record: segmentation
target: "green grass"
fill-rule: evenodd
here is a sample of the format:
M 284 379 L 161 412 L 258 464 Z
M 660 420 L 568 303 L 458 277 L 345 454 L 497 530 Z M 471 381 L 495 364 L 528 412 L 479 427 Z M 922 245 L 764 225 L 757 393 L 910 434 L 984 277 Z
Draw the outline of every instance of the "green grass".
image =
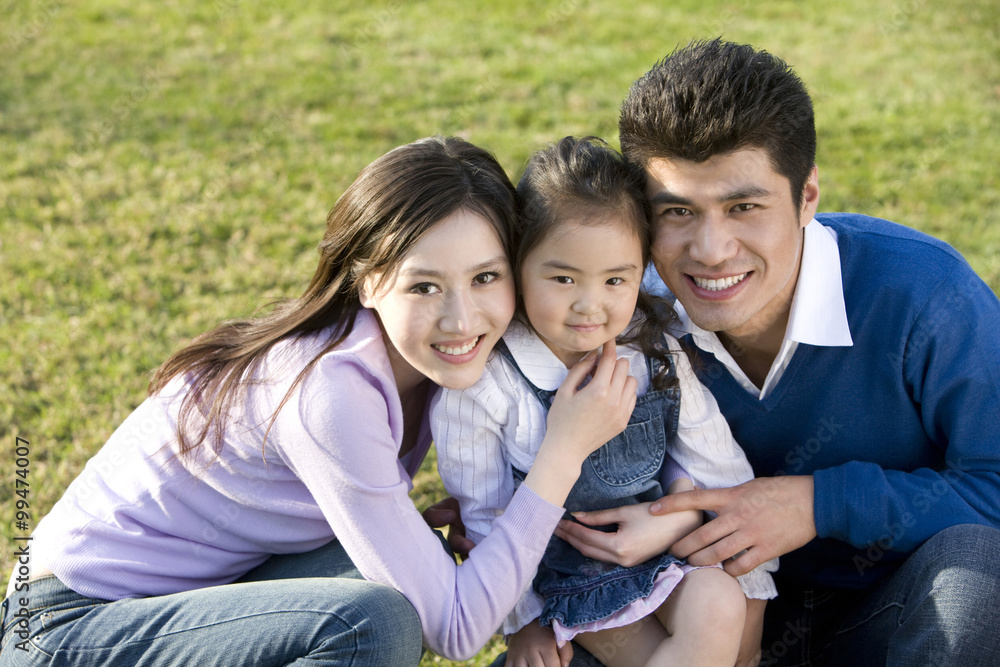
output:
M 346 2 L 252 3 L 235 0 L 148 2 L 4 2 L 0 32 L 0 282 L 0 439 L 9 458 L 1 491 L 0 567 L 7 572 L 13 562 L 14 438 L 31 441 L 31 504 L 35 523 L 120 421 L 142 400 L 150 372 L 185 341 L 225 318 L 246 315 L 271 298 L 300 294 L 312 272 L 326 213 L 360 168 L 392 147 L 432 133 L 458 134 L 493 149 L 514 178 L 531 151 L 565 134 L 598 134 L 616 144 L 617 107 L 632 81 L 680 42 L 720 35 L 764 47 L 793 64 L 816 97 L 822 210 L 851 210 L 886 217 L 938 235 L 957 247 L 996 292 L 1000 287 L 1000 190 L 995 158 L 1000 152 L 1000 7 L 984 0 L 808 3 L 785 1 L 766 3 L 697 1 L 621 3 L 604 0 L 553 0 L 510 9 L 494 2 L 378 2 L 362 8 Z M 428 466 L 416 485 L 421 504 L 440 496 L 440 485 Z M 449 664 L 428 655 L 425 664 Z

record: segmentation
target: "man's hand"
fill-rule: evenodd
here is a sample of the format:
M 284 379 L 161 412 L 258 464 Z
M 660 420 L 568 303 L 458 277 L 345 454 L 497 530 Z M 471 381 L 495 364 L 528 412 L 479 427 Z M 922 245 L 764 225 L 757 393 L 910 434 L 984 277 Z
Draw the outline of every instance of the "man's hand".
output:
M 472 541 L 467 538 L 464 525 L 461 519 L 458 501 L 451 496 L 423 510 L 422 515 L 426 523 L 432 528 L 440 528 L 448 526 L 448 539 L 449 545 L 454 553 L 464 560 L 475 545 Z
M 687 535 L 702 523 L 702 513 L 698 511 L 684 511 L 658 517 L 649 513 L 649 502 L 604 510 L 574 513 L 577 520 L 586 525 L 567 520 L 561 520 L 555 531 L 555 535 L 566 541 L 587 557 L 628 567 L 640 564 L 664 552 L 679 539 Z M 613 532 L 603 532 L 586 527 L 617 524 L 617 530 Z
M 515 633 L 511 635 L 508 641 L 508 649 L 506 665 L 510 667 L 568 667 L 572 659 L 573 651 L 571 642 L 566 642 L 561 649 L 558 646 L 551 627 L 538 625 L 537 619 L 532 621 Z
M 757 478 L 733 488 L 707 490 L 697 489 L 664 497 L 650 505 L 650 512 L 655 515 L 697 509 L 714 511 L 719 515 L 673 545 L 670 550 L 675 556 L 688 559 L 691 564 L 701 566 L 724 562 L 725 570 L 735 576 L 745 574 L 765 562 L 805 545 L 816 536 L 813 508 L 813 476 L 783 476 L 768 478 Z

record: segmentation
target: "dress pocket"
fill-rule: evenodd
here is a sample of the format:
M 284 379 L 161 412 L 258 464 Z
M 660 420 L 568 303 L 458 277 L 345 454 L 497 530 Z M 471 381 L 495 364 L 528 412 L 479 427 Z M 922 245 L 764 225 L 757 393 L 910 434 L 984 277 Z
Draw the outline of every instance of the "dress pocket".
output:
M 623 432 L 590 455 L 589 460 L 596 475 L 604 482 L 613 486 L 626 486 L 646 479 L 659 471 L 664 459 L 666 446 L 665 429 L 662 417 L 654 417 L 628 424 Z

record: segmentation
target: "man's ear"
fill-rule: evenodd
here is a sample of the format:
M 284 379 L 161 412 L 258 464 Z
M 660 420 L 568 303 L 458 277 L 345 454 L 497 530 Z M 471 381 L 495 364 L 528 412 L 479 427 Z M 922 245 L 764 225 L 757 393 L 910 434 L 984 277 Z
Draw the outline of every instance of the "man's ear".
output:
M 802 195 L 802 200 L 800 215 L 800 226 L 804 227 L 812 220 L 818 209 L 819 195 L 818 172 L 818 167 L 814 165 L 804 185 Z

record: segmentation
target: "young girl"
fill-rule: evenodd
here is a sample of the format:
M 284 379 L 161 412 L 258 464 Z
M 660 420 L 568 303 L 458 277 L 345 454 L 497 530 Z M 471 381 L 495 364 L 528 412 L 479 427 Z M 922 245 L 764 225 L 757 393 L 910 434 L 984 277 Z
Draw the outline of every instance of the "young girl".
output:
M 417 665 L 424 644 L 451 659 L 465 659 L 480 650 L 529 582 L 585 457 L 625 426 L 636 396 L 625 362 L 584 363 L 575 368 L 552 408 L 550 427 L 536 465 L 492 535 L 459 568 L 408 498 L 412 479 L 430 445 L 425 399 L 435 384 L 459 389 L 475 382 L 514 311 L 514 286 L 508 256 L 517 207 L 515 192 L 504 171 L 489 153 L 458 139 L 431 138 L 394 149 L 365 168 L 331 210 L 316 270 L 305 292 L 257 319 L 225 322 L 178 352 L 158 370 L 143 401 L 94 457 L 33 533 L 29 576 L 23 563 L 5 601 L 0 665 L 192 665 L 277 667 L 290 664 Z M 594 381 L 576 390 L 592 367 Z
M 523 209 L 513 268 L 520 281 L 519 319 L 504 334 L 479 381 L 465 390 L 441 390 L 432 402 L 434 436 L 439 455 L 439 469 L 447 490 L 458 499 L 468 536 L 477 543 L 488 534 L 534 461 L 553 391 L 582 356 L 619 337 L 618 355 L 628 359 L 640 396 L 626 431 L 589 456 L 566 504 L 569 511 L 596 510 L 655 500 L 665 493 L 692 488 L 692 482 L 705 488 L 737 485 L 753 475 L 709 392 L 699 384 L 676 340 L 664 334 L 673 316 L 672 309 L 639 291 L 651 239 L 641 176 L 599 140 L 567 138 L 532 157 L 517 189 Z M 742 638 L 747 597 L 765 599 L 775 596 L 771 562 L 736 581 L 720 568 L 695 569 L 667 554 L 629 568 L 589 559 L 557 537 L 552 538 L 534 582 L 502 628 L 510 636 L 509 666 L 541 656 L 558 664 L 551 639 L 553 632 L 560 648 L 572 638 L 607 665 L 734 665 Z M 678 517 L 678 539 L 701 523 L 700 513 Z

